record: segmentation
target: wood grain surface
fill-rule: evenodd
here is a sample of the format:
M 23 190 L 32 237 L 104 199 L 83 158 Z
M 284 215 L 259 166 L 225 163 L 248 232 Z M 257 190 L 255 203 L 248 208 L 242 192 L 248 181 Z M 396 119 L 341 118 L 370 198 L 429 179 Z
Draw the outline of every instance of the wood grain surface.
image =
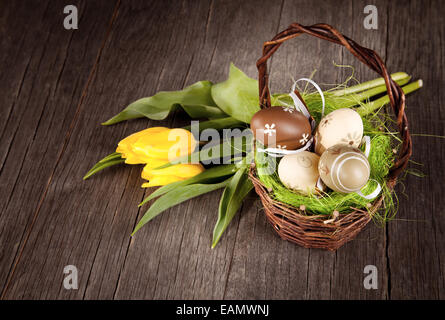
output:
M 274 1 L 167 1 L 121 0 L 70 1 L 79 8 L 79 30 L 63 29 L 63 1 L 1 1 L 0 4 L 0 222 L 0 292 L 3 299 L 445 299 L 445 227 L 443 190 L 445 149 L 444 140 L 425 135 L 445 136 L 444 22 L 445 6 L 442 1 L 372 1 L 378 10 L 378 30 L 368 30 L 363 27 L 365 1 L 278 0 Z M 108 127 L 99 125 L 133 101 L 161 90 L 177 90 L 200 80 L 222 81 L 227 77 L 230 61 L 253 78 L 257 76 L 255 62 L 260 55 L 262 43 L 293 22 L 308 24 L 323 22 L 331 24 L 354 40 L 379 52 L 391 72 L 404 71 L 424 81 L 424 89 L 407 97 L 407 114 L 413 135 L 414 149 L 410 170 L 420 170 L 427 176 L 420 178 L 409 174 L 398 187 L 399 213 L 385 228 L 372 223 L 354 240 L 335 252 L 305 249 L 281 240 L 267 222 L 255 193 L 251 193 L 215 249 L 210 248 L 221 190 L 210 193 L 167 210 L 132 237 L 130 233 L 146 208 L 138 209 L 137 204 L 151 191 L 141 189 L 140 166 L 119 166 L 108 169 L 84 182 L 82 176 L 99 159 L 114 150 L 117 142 L 131 133 L 153 125 L 174 127 L 188 124 L 184 112 L 176 112 L 164 121 L 133 120 Z M 356 79 L 363 81 L 375 78 L 374 74 L 339 46 L 304 36 L 288 42 L 273 56 L 270 67 L 272 92 L 288 91 L 293 78 L 308 76 L 316 69 L 314 80 L 325 85 L 342 82 L 352 69 L 333 65 L 353 65 Z M 63 267 L 74 264 L 79 269 L 79 289 L 65 290 Z M 365 265 L 376 265 L 378 272 L 378 290 L 366 290 L 363 285 Z

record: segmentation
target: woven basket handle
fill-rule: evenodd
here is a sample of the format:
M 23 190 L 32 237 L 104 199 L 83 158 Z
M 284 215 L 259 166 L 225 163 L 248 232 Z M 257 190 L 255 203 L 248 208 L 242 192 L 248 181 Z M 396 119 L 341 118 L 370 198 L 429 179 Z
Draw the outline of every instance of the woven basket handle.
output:
M 382 60 L 376 52 L 367 48 L 361 46 L 354 41 L 343 35 L 339 31 L 327 24 L 317 24 L 310 26 L 303 26 L 297 23 L 293 23 L 286 29 L 278 34 L 270 41 L 263 43 L 263 55 L 257 62 L 257 66 L 259 74 L 259 99 L 261 108 L 266 108 L 271 107 L 270 93 L 268 85 L 267 61 L 278 49 L 283 42 L 296 37 L 304 33 L 345 46 L 353 55 L 366 65 L 384 78 L 391 106 L 397 118 L 397 127 L 402 137 L 403 142 L 397 156 L 397 159 L 390 171 L 388 184 L 392 187 L 395 184 L 397 177 L 405 168 L 412 153 L 412 143 L 408 127 L 408 121 L 405 112 L 405 94 L 398 84 L 392 80 Z

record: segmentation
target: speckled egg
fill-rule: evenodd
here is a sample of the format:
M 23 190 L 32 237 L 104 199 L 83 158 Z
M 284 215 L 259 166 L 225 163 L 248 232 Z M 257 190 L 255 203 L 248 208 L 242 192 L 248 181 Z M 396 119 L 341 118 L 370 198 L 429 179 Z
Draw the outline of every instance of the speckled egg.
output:
M 311 138 L 311 127 L 309 121 L 302 113 L 291 107 L 287 107 L 275 106 L 277 107 L 265 108 L 255 113 L 250 122 L 251 129 L 256 140 L 258 140 L 267 147 L 287 149 L 288 150 L 295 150 L 300 148 L 306 144 Z
M 305 194 L 316 193 L 316 185 L 319 177 L 318 166 L 320 156 L 314 153 L 306 151 L 303 151 L 296 154 L 287 155 L 282 158 L 278 166 L 278 174 L 281 181 L 286 187 Z
M 349 145 L 339 144 L 331 147 L 323 153 L 318 164 L 318 171 L 323 182 L 332 190 L 343 193 L 349 193 L 359 191 L 368 182 L 370 174 L 370 166 L 368 160 L 361 150 Z
M 334 111 L 322 118 L 316 130 L 315 137 L 315 152 L 320 155 L 327 149 L 336 144 L 346 144 L 355 147 L 359 146 L 363 137 L 363 123 L 359 114 L 354 110 L 347 108 L 342 108 Z

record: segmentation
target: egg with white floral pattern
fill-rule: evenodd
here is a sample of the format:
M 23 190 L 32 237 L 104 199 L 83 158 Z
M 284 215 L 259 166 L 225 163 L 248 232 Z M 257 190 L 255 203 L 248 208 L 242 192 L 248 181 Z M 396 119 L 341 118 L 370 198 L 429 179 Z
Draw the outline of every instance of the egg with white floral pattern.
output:
M 253 115 L 250 125 L 255 139 L 259 141 L 267 147 L 274 148 L 279 148 L 289 150 L 295 150 L 305 146 L 311 138 L 311 126 L 309 120 L 299 111 L 292 107 L 275 106 L 275 107 L 266 108 L 262 109 Z
M 322 155 L 329 147 L 339 144 L 343 144 L 355 147 L 359 146 L 363 137 L 363 122 L 359 114 L 355 111 L 349 108 L 342 108 L 331 112 L 322 118 L 316 130 L 315 137 L 315 150 L 317 154 Z

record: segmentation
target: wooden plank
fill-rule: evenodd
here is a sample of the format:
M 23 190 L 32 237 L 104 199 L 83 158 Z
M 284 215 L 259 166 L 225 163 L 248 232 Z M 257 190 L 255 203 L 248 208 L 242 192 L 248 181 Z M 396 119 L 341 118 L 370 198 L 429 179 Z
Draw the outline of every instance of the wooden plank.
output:
M 141 230 L 130 240 L 129 236 L 137 221 L 149 206 L 145 206 L 142 211 L 136 209 L 137 201 L 128 202 L 124 204 L 133 211 L 130 229 L 121 230 L 120 234 L 127 243 L 126 255 L 121 257 L 119 264 L 120 269 L 116 270 L 111 274 L 102 275 L 103 271 L 102 266 L 108 263 L 109 255 L 113 253 L 115 249 L 110 246 L 109 251 L 101 257 L 97 258 L 90 276 L 116 280 L 109 284 L 113 290 L 109 290 L 105 287 L 100 287 L 92 283 L 86 293 L 86 298 L 99 297 L 126 299 L 137 297 L 144 298 L 152 298 L 154 290 L 164 287 L 164 282 L 169 280 L 166 276 L 175 276 L 175 269 L 178 264 L 179 255 L 182 241 L 187 241 L 181 236 L 184 232 L 183 226 L 191 222 L 191 216 L 194 210 L 189 209 L 194 203 L 190 202 L 185 203 L 165 212 Z M 161 28 L 149 35 L 141 33 L 138 44 L 145 47 L 150 46 L 153 38 L 163 46 L 162 50 L 150 52 L 152 59 L 136 58 L 139 64 L 144 61 L 143 65 L 135 65 L 134 74 L 139 75 L 146 73 L 151 74 L 146 78 L 156 82 L 156 87 L 144 85 L 151 95 L 160 90 L 177 90 L 204 78 L 193 80 L 192 66 L 200 61 L 200 53 L 203 49 L 202 43 L 207 35 L 206 30 L 211 9 L 211 3 L 204 1 L 186 1 L 178 8 L 175 2 L 165 3 L 166 7 L 148 7 L 155 12 L 160 13 Z M 116 25 L 116 29 L 127 30 L 130 22 L 143 31 L 146 27 L 146 21 L 145 14 L 136 16 L 132 15 L 131 22 L 128 15 L 121 20 L 122 24 Z M 186 125 L 185 121 L 178 116 L 165 122 L 167 127 L 176 127 Z M 124 86 L 121 92 L 126 94 L 133 100 L 138 98 Z M 140 182 L 133 182 L 133 188 L 141 195 Z M 139 7 L 147 8 L 145 2 L 141 1 Z M 196 231 L 193 235 L 195 241 L 199 241 Z M 109 50 L 109 55 L 116 55 L 115 51 Z M 150 126 L 159 125 L 158 122 L 151 122 Z M 200 211 L 206 206 L 200 205 Z M 204 197 L 197 201 L 205 201 Z M 139 296 L 140 292 L 144 292 L 143 296 Z M 162 67 L 157 69 L 156 64 Z M 181 117 L 186 116 L 181 112 Z M 160 273 L 155 273 L 158 268 Z
M 357 237 L 354 241 L 337 251 L 333 268 L 332 289 L 330 299 L 387 299 L 387 283 L 386 235 L 385 228 L 373 220 Z M 365 47 L 375 50 L 385 62 L 386 58 L 386 45 L 388 40 L 387 27 L 387 1 L 376 1 L 372 3 L 378 10 L 378 30 L 368 30 L 364 28 L 363 23 L 366 14 L 363 13 L 364 7 L 370 3 L 366 1 L 352 1 L 349 14 L 352 18 L 350 31 L 347 35 Z M 376 78 L 377 74 L 352 56 L 348 51 L 344 50 L 342 64 L 354 66 L 354 77 L 360 81 L 364 81 Z M 364 288 L 363 281 L 365 276 L 364 269 L 368 265 L 377 266 L 378 276 L 378 290 L 368 290 Z M 343 78 L 351 74 L 351 69 L 344 69 Z M 388 65 L 389 72 L 398 72 L 392 66 Z
M 390 278 L 390 298 L 395 299 L 443 299 L 445 295 L 445 285 L 444 268 L 445 254 L 443 248 L 445 244 L 445 222 L 440 215 L 445 203 L 442 188 L 442 182 L 445 178 L 443 168 L 443 161 L 445 154 L 443 140 L 429 137 L 413 136 L 413 160 L 423 164 L 422 168 L 412 163 L 409 168 L 422 170 L 427 177 L 420 178 L 409 175 L 398 188 L 400 204 L 399 212 L 395 220 L 389 226 L 389 245 L 388 249 Z M 442 1 L 410 2 L 392 2 L 389 11 L 389 29 L 388 60 L 391 64 L 412 74 L 417 78 L 423 78 L 425 86 L 421 91 L 407 98 L 407 115 L 410 122 L 410 129 L 413 134 L 445 135 L 443 124 L 445 119 L 445 96 L 443 92 L 444 77 L 443 72 L 436 72 L 444 68 L 445 49 L 443 39 L 445 28 L 442 20 L 444 5 Z
M 363 287 L 363 269 L 369 259 L 381 265 L 384 243 L 383 235 L 372 225 L 361 234 L 355 242 L 348 244 L 336 253 L 302 248 L 279 239 L 267 222 L 261 209 L 261 205 L 257 200 L 257 206 L 248 206 L 243 210 L 235 247 L 235 251 L 225 297 L 229 299 L 233 298 L 262 299 L 315 299 L 344 298 L 348 296 L 369 298 L 381 296 L 366 293 Z M 341 83 L 349 72 L 334 66 L 332 61 L 338 64 L 350 64 L 357 68 L 357 73 L 363 70 L 344 48 L 306 36 L 302 36 L 283 45 L 273 58 L 271 69 L 272 92 L 284 92 L 288 91 L 293 79 L 310 76 L 313 70 L 318 70 L 313 79 L 320 84 Z M 354 12 L 362 12 L 363 8 L 349 1 L 331 3 L 312 1 L 303 1 L 296 4 L 287 0 L 283 7 L 280 25 L 281 30 L 294 21 L 304 24 L 323 22 L 336 26 L 339 30 L 355 39 L 362 35 L 354 29 L 361 27 L 360 16 L 355 19 L 353 24 L 346 20 L 338 21 L 336 13 L 339 7 L 348 16 L 354 16 Z M 369 37 L 366 46 L 375 43 L 384 48 L 386 32 L 382 32 Z
M 216 221 L 218 204 L 221 192 L 214 192 L 167 211 L 153 221 L 137 234 L 131 245 L 115 298 L 194 299 L 219 299 L 223 298 L 238 228 L 238 218 L 234 219 L 216 248 L 210 249 L 213 228 Z M 195 55 L 189 74 L 190 82 L 209 78 L 213 81 L 223 81 L 228 75 L 229 63 L 233 62 L 250 76 L 256 77 L 255 62 L 261 51 L 261 43 L 277 30 L 281 2 L 267 2 L 259 6 L 256 1 L 231 2 L 213 1 L 208 13 L 206 26 L 196 44 Z
M 80 19 L 79 30 L 64 30 L 63 23 L 65 16 L 63 12 L 64 4 L 47 1 L 1 2 L 0 7 L 0 37 L 2 52 L 0 63 L 0 95 L 3 99 L 0 114 L 0 241 L 0 292 L 2 291 L 31 229 L 33 220 L 38 215 L 38 207 L 50 179 L 71 123 L 75 116 L 77 105 L 94 64 L 113 12 L 114 3 L 107 1 L 88 2 L 84 1 L 73 1 L 72 4 L 77 6 Z
M 130 234 L 135 224 L 138 211 L 137 205 L 142 199 L 144 192 L 141 188 L 140 166 L 112 168 L 84 183 L 80 179 L 94 162 L 115 149 L 117 141 L 131 133 L 154 124 L 143 120 L 117 125 L 111 128 L 101 127 L 100 123 L 118 112 L 127 104 L 140 97 L 151 95 L 160 90 L 173 90 L 182 88 L 188 82 L 187 75 L 197 42 L 204 33 L 209 7 L 207 2 L 189 2 L 179 6 L 175 3 L 137 1 L 122 3 L 90 88 L 82 106 L 76 126 L 55 174 L 55 180 L 51 185 L 41 210 L 44 214 L 37 221 L 13 278 L 6 297 L 23 298 L 112 298 L 130 245 Z M 63 267 L 69 264 L 75 265 L 79 271 L 79 290 L 68 291 L 63 288 Z M 155 123 L 159 125 L 172 126 L 170 120 Z M 151 242 L 142 242 L 143 248 L 150 247 Z M 194 28 L 188 21 L 194 21 Z

